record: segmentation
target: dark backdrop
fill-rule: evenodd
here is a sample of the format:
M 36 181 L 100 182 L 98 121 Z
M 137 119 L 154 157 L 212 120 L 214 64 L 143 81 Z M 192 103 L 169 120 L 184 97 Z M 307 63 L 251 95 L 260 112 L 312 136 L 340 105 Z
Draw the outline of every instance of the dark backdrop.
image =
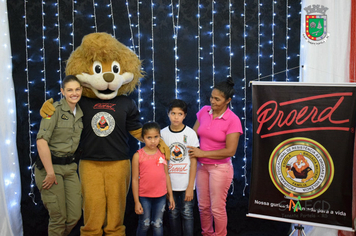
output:
M 22 186 L 22 196 L 21 207 L 23 222 L 24 235 L 46 235 L 48 215 L 42 204 L 38 190 L 33 181 L 33 173 L 30 167 L 36 159 L 37 152 L 34 144 L 40 120 L 39 110 L 43 102 L 51 97 L 59 101 L 59 81 L 64 77 L 65 61 L 73 50 L 79 45 L 83 36 L 93 32 L 106 32 L 114 35 L 122 43 L 133 48 L 143 62 L 143 70 L 147 73 L 141 80 L 141 88 L 130 95 L 139 105 L 143 122 L 155 119 L 163 127 L 169 124 L 165 109 L 170 100 L 175 99 L 176 89 L 180 91 L 177 97 L 186 101 L 189 106 L 185 123 L 189 126 L 193 126 L 196 112 L 204 105 L 208 104 L 212 84 L 225 79 L 230 73 L 235 82 L 236 93 L 232 102 L 233 110 L 241 119 L 245 132 L 240 138 L 238 150 L 233 161 L 235 174 L 233 185 L 227 198 L 228 226 L 228 235 L 288 235 L 289 224 L 246 217 L 248 203 L 251 162 L 252 132 L 252 113 L 250 80 L 277 81 L 299 81 L 300 1 L 255 0 L 251 1 L 231 0 L 219 1 L 199 0 L 163 0 L 151 1 L 122 0 L 118 1 L 103 0 L 99 1 L 86 0 L 76 1 L 64 0 L 32 1 L 13 0 L 7 2 L 13 58 L 13 75 L 17 105 L 17 117 L 18 123 L 17 140 Z M 131 191 L 128 196 L 125 224 L 127 228 L 127 235 L 134 235 L 137 223 Z M 179 59 L 175 61 L 174 52 L 175 42 L 173 37 L 172 6 L 173 2 L 174 15 L 178 16 L 178 3 L 180 3 L 179 18 L 175 18 L 175 24 L 180 26 L 177 41 Z M 199 214 L 195 208 L 196 235 L 200 235 Z M 130 139 L 131 155 L 138 149 L 137 141 Z M 81 221 L 71 235 L 79 235 L 79 228 Z M 165 221 L 165 234 L 169 235 L 169 224 Z M 178 71 L 179 81 L 175 79 L 176 67 Z M 200 16 L 197 7 L 200 2 Z M 231 55 L 229 47 L 231 41 Z

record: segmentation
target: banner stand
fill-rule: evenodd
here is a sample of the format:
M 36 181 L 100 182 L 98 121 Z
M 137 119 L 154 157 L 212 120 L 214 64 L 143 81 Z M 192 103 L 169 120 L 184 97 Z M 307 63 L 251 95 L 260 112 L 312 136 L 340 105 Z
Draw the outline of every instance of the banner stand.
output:
M 306 236 L 304 229 L 305 228 L 301 225 L 299 224 L 296 226 L 294 226 L 294 229 L 289 236 L 292 236 L 295 231 L 298 230 L 298 235 L 301 235 L 301 233 L 305 236 Z
M 276 221 L 290 223 L 290 224 L 307 225 L 315 227 L 327 228 L 340 230 L 354 232 L 356 231 L 351 227 L 346 227 L 342 226 L 325 224 L 308 221 L 297 220 L 293 219 L 283 218 L 270 216 L 258 214 L 250 213 L 246 214 L 247 217 L 250 217 L 262 219 Z

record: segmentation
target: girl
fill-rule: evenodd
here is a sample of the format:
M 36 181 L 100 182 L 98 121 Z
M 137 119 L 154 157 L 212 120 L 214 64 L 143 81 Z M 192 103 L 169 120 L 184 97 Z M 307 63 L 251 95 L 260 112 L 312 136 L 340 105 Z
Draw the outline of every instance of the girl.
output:
M 82 87 L 78 79 L 74 75 L 69 75 L 64 78 L 62 85 L 61 92 L 64 97 L 60 101 L 53 104 L 56 109 L 53 115 L 46 118 L 42 119 L 37 137 L 37 148 L 39 156 L 36 161 L 35 178 L 37 186 L 39 189 L 43 203 L 49 213 L 48 236 L 60 235 L 68 235 L 81 217 L 82 209 L 81 188 L 77 172 L 77 167 L 74 154 L 78 146 L 83 126 L 82 120 L 83 112 L 77 103 L 80 99 L 82 94 Z
M 173 210 L 175 206 L 172 191 L 170 179 L 168 173 L 167 162 L 164 155 L 159 150 L 157 146 L 160 140 L 160 126 L 155 122 L 150 122 L 143 125 L 142 130 L 142 137 L 146 145 L 135 153 L 132 160 L 132 189 L 135 205 L 135 213 L 139 215 L 139 221 L 137 231 L 137 236 L 145 236 L 151 224 L 153 229 L 153 235 L 158 236 L 163 235 L 163 217 L 166 201 L 166 194 L 169 201 L 169 209 Z

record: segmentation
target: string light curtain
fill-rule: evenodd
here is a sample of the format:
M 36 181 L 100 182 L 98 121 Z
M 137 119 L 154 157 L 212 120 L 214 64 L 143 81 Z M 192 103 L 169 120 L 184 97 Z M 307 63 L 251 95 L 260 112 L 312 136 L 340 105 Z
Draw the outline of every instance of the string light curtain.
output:
M 38 112 L 43 102 L 49 98 L 60 99 L 59 91 L 61 79 L 64 75 L 65 63 L 70 54 L 81 42 L 82 36 L 94 32 L 109 32 L 136 53 L 142 61 L 142 68 L 146 74 L 136 91 L 130 95 L 136 102 L 140 110 L 142 123 L 153 119 L 165 127 L 169 122 L 166 109 L 170 101 L 176 98 L 185 100 L 189 107 L 185 123 L 192 127 L 196 118 L 195 114 L 203 105 L 208 105 L 212 86 L 230 76 L 234 79 L 236 92 L 233 98 L 231 108 L 242 120 L 244 133 L 240 138 L 238 150 L 233 160 L 235 174 L 233 195 L 243 197 L 248 194 L 252 149 L 252 110 L 250 82 L 254 80 L 275 81 L 298 81 L 300 20 L 301 5 L 299 1 L 259 0 L 257 5 L 247 1 L 239 2 L 232 0 L 220 1 L 202 0 L 190 1 L 186 0 L 150 1 L 129 0 L 123 1 L 104 1 L 90 0 L 76 1 L 68 0 L 54 1 L 44 0 L 40 2 L 10 2 L 13 16 L 18 24 L 23 25 L 22 31 L 15 31 L 17 27 L 10 27 L 18 37 L 12 39 L 17 47 L 13 51 L 13 63 L 17 64 L 14 73 L 15 88 L 17 92 L 17 107 L 21 129 L 17 132 L 21 137 L 19 144 L 20 166 L 23 178 L 23 202 L 39 203 L 39 194 L 33 184 L 33 172 L 31 168 L 38 152 L 34 144 L 40 120 Z M 132 153 L 139 147 L 135 140 L 131 148 Z M 22 212 L 33 217 L 36 211 Z

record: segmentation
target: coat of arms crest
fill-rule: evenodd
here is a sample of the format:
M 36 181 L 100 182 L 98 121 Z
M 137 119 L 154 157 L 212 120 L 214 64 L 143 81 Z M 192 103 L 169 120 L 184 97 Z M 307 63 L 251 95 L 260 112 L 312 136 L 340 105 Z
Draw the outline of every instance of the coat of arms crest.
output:
M 327 36 L 327 18 L 326 14 L 325 14 L 328 9 L 328 8 L 321 5 L 313 5 L 306 7 L 303 9 L 307 12 L 305 23 L 305 33 L 308 38 L 309 39 L 313 41 L 319 41 L 325 39 Z

